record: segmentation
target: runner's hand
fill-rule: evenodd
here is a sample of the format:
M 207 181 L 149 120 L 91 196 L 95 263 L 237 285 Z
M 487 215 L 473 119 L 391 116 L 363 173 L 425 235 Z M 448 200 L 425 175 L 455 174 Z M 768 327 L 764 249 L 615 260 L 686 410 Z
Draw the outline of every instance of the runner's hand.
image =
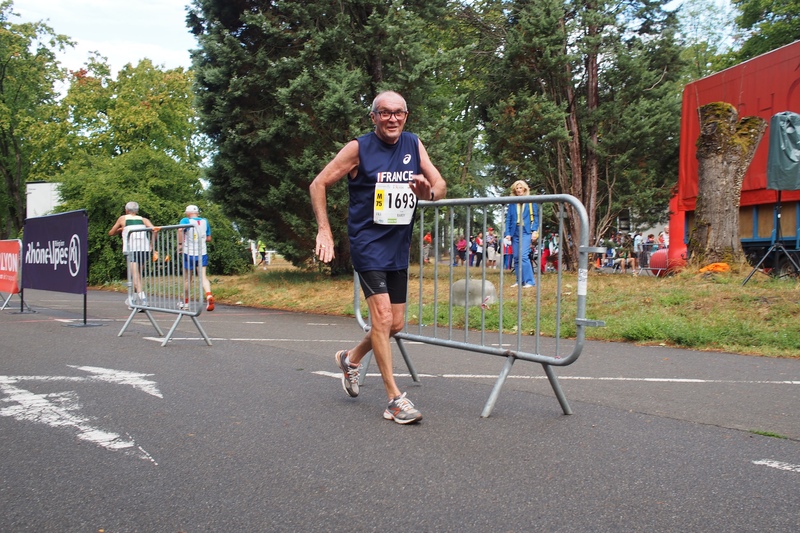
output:
M 334 251 L 334 245 L 332 237 L 329 232 L 325 232 L 319 231 L 316 239 L 315 252 L 316 256 L 324 263 L 328 263 L 333 260 L 335 256 Z
M 420 174 L 416 174 L 411 177 L 413 178 L 409 185 L 411 189 L 420 200 L 431 200 L 431 192 L 432 188 L 430 183 L 424 175 Z

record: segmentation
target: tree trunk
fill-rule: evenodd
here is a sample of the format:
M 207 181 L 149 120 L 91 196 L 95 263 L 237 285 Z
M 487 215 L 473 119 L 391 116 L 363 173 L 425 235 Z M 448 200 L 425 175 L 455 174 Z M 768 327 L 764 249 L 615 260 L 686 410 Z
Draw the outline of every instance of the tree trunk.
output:
M 701 133 L 697 141 L 698 175 L 698 191 L 695 213 L 695 220 L 688 247 L 692 263 L 702 265 L 714 262 L 738 263 L 744 259 L 739 234 L 739 209 L 743 179 L 767 126 L 766 121 L 759 117 L 746 117 L 740 120 L 736 109 L 728 103 L 716 102 L 699 107 L 700 129 Z
M 597 192 L 599 177 L 599 162 L 597 150 L 599 139 L 597 120 L 596 114 L 599 107 L 599 68 L 598 64 L 600 27 L 593 23 L 588 25 L 587 32 L 587 42 L 589 46 L 586 62 L 587 80 L 587 94 L 588 142 L 586 146 L 586 163 L 584 196 L 582 200 L 587 212 L 589 225 L 588 230 L 590 244 L 596 237 L 596 231 Z M 597 11 L 597 5 L 593 2 L 587 2 L 587 11 L 592 12 Z
M 584 198 L 583 177 L 583 172 L 580 147 L 580 131 L 575 96 L 573 88 L 568 82 L 566 86 L 566 97 L 568 104 L 568 113 L 566 117 L 566 125 L 570 137 L 568 142 L 569 152 L 570 182 L 562 189 L 583 202 Z M 580 242 L 580 225 L 579 220 L 575 215 L 572 208 L 567 206 L 567 216 L 568 232 L 571 237 L 571 246 L 563 245 L 565 266 L 568 270 L 572 270 L 577 264 L 578 254 L 578 246 Z M 567 73 L 571 75 L 571 69 L 567 65 Z
M 0 173 L 4 178 L 7 197 L 8 213 L 4 219 L 5 227 L 0 229 L 0 239 L 13 239 L 18 237 L 20 231 L 24 225 L 26 206 L 26 197 L 23 191 L 24 181 L 22 174 L 22 153 L 19 143 L 15 138 L 16 132 L 14 127 L 10 126 L 5 134 L 10 141 L 2 143 L 0 147 L 1 154 L 0 161 Z M 13 162 L 13 165 L 4 166 L 3 162 Z

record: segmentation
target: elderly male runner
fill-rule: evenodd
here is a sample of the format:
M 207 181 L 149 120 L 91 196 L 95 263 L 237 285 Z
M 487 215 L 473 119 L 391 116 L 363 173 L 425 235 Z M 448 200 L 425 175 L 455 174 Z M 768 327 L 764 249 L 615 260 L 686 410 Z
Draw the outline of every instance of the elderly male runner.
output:
M 326 189 L 347 175 L 350 196 L 349 205 L 348 232 L 352 262 L 359 276 L 372 321 L 371 330 L 356 347 L 335 353 L 336 363 L 343 373 L 342 386 L 350 397 L 357 397 L 359 392 L 358 379 L 361 359 L 372 349 L 382 376 L 389 403 L 383 414 L 384 418 L 402 424 L 414 423 L 422 419 L 422 415 L 398 388 L 393 373 L 390 338 L 404 327 L 410 245 L 417 199 L 436 200 L 446 197 L 446 184 L 417 136 L 403 130 L 408 114 L 406 102 L 399 93 L 388 91 L 377 94 L 370 114 L 375 130 L 349 142 L 323 169 L 310 186 L 311 202 L 318 226 L 315 252 L 324 263 L 334 259 L 334 243 L 327 213 Z
M 150 258 L 153 246 L 148 231 L 138 231 L 130 235 L 130 230 L 134 228 L 145 227 L 152 229 L 154 238 L 160 228 L 155 228 L 149 219 L 138 215 L 139 206 L 137 202 L 132 201 L 125 204 L 125 214 L 119 217 L 107 234 L 111 236 L 122 234 L 123 252 L 127 260 L 130 277 L 136 297 L 140 305 L 147 306 L 147 297 L 142 282 L 140 269 Z M 126 299 L 129 307 L 137 303 Z

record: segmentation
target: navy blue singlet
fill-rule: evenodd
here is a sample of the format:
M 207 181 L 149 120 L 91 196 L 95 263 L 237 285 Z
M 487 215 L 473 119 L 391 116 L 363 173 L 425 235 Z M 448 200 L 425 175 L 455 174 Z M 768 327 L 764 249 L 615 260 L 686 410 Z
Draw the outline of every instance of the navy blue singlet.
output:
M 411 174 L 421 174 L 418 136 L 404 131 L 396 144 L 391 145 L 381 141 L 373 131 L 358 138 L 359 164 L 356 177 L 348 179 L 350 202 L 348 225 L 348 233 L 350 241 L 351 260 L 357 272 L 376 271 L 394 271 L 408 268 L 411 239 L 413 224 L 403 225 L 380 225 L 373 222 L 376 183 L 380 180 L 412 181 Z

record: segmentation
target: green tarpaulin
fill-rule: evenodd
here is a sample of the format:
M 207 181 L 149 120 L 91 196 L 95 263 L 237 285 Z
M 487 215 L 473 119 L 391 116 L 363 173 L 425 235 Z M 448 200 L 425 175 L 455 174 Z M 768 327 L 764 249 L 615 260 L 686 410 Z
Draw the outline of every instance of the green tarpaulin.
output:
M 775 190 L 800 190 L 800 114 L 787 111 L 774 115 L 771 119 L 770 124 L 769 147 L 767 173 L 767 188 Z

